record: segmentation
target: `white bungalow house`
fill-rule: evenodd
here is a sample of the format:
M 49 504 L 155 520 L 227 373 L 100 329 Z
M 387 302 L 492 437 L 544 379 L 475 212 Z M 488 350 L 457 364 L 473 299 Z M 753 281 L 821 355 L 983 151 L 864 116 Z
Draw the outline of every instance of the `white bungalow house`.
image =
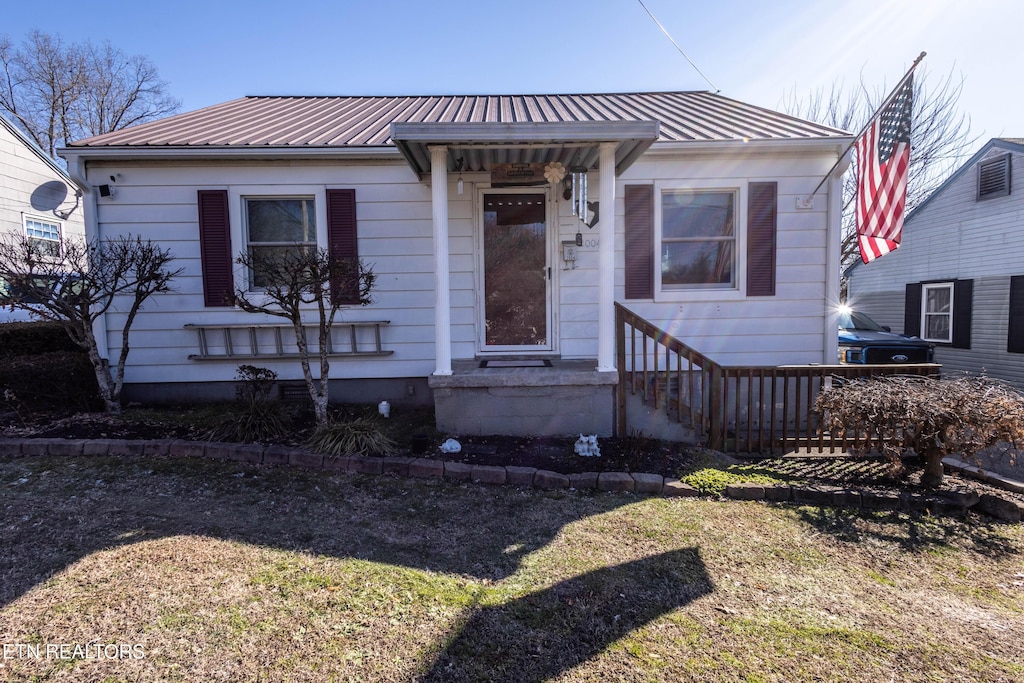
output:
M 0 240 L 20 240 L 26 238 L 45 244 L 57 245 L 62 238 L 84 237 L 84 218 L 79 206 L 79 189 L 66 171 L 36 145 L 31 139 L 4 116 L 0 114 Z M 0 321 L 27 320 L 28 313 L 0 309 Z
M 434 402 L 440 428 L 461 433 L 610 434 L 614 425 L 616 368 L 616 301 L 721 363 L 780 364 L 832 362 L 836 355 L 836 328 L 830 310 L 838 291 L 840 190 L 837 176 L 809 196 L 851 140 L 849 134 L 703 91 L 578 95 L 359 97 L 248 97 L 74 143 L 62 150 L 73 176 L 87 187 L 87 233 L 100 237 L 129 232 L 160 241 L 186 270 L 171 292 L 149 303 L 135 323 L 124 394 L 132 400 L 179 400 L 230 395 L 239 363 L 271 367 L 286 384 L 302 377 L 274 323 L 231 307 L 230 291 L 254 286 L 233 260 L 241 251 L 304 242 L 365 260 L 378 276 L 372 305 L 344 309 L 332 366 L 332 401 Z M 108 351 L 117 353 L 123 316 L 112 312 L 105 321 Z
M 1024 250 L 1024 190 L 1019 173 L 1014 178 L 1013 167 L 1024 168 L 1024 139 L 993 138 L 984 145 L 906 218 L 901 248 L 869 264 L 858 263 L 847 271 L 849 298 L 855 306 L 894 331 L 919 336 L 936 344 L 935 360 L 942 365 L 944 376 L 962 372 L 984 373 L 1024 387 L 1024 263 L 1020 260 Z

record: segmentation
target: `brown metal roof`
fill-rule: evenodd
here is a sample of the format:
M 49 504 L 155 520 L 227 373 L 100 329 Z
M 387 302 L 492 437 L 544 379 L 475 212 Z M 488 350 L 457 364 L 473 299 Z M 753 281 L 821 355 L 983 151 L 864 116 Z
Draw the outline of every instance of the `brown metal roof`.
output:
M 71 143 L 68 149 L 227 147 L 243 149 L 294 148 L 366 148 L 392 145 L 391 123 L 444 123 L 659 122 L 657 142 L 801 139 L 816 139 L 849 136 L 846 132 L 706 92 L 648 92 L 636 93 L 561 95 L 390 96 L 251 96 Z

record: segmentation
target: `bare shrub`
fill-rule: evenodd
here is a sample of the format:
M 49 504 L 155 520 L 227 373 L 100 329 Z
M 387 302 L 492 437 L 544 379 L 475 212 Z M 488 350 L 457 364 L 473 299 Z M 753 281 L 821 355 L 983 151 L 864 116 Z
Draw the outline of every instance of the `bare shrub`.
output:
M 1024 436 L 1024 396 L 1009 385 L 981 375 L 941 379 L 913 376 L 891 376 L 848 382 L 820 394 L 815 405 L 822 427 L 856 442 L 856 448 L 862 452 L 877 444 L 894 463 L 911 451 L 926 459 L 920 483 L 926 486 L 939 486 L 943 475 L 942 458 L 953 455 L 975 460 L 981 451 L 994 447 L 1002 447 L 1006 458 L 1016 458 L 1014 449 Z

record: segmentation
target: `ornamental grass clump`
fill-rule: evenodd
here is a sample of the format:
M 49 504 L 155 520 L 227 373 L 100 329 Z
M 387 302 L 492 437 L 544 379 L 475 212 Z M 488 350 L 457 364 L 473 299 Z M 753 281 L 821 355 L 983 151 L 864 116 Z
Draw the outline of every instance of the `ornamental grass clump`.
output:
M 898 470 L 904 467 L 903 456 L 912 452 L 925 460 L 921 484 L 930 487 L 940 486 L 943 476 L 942 458 L 954 455 L 967 459 L 976 459 L 981 451 L 996 447 L 1011 462 L 1015 457 L 1015 446 L 1024 440 L 1024 395 L 1007 384 L 984 376 L 965 375 L 949 379 L 912 376 L 890 376 L 848 382 L 821 393 L 814 407 L 821 420 L 822 428 L 851 441 L 853 450 L 862 454 L 876 447 L 887 456 Z
M 310 441 L 310 447 L 318 452 L 336 456 L 354 455 L 387 456 L 395 454 L 398 450 L 398 444 L 383 431 L 375 419 L 368 417 L 362 417 L 345 422 L 333 423 L 317 429 Z

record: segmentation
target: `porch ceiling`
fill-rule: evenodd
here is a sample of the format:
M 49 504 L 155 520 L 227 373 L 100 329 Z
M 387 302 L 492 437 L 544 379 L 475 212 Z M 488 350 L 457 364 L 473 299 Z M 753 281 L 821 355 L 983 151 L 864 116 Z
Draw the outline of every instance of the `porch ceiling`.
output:
M 598 164 L 600 143 L 615 142 L 615 174 L 620 176 L 658 137 L 660 124 L 656 121 L 625 121 L 615 122 L 594 121 L 588 122 L 498 123 L 391 123 L 391 138 L 411 167 L 422 179 L 431 173 L 429 146 L 441 145 L 447 146 L 447 171 L 458 171 L 458 160 L 463 159 L 462 168 L 464 172 L 490 171 L 493 165 L 503 163 L 547 163 L 558 161 L 567 167 L 582 166 L 593 170 Z

